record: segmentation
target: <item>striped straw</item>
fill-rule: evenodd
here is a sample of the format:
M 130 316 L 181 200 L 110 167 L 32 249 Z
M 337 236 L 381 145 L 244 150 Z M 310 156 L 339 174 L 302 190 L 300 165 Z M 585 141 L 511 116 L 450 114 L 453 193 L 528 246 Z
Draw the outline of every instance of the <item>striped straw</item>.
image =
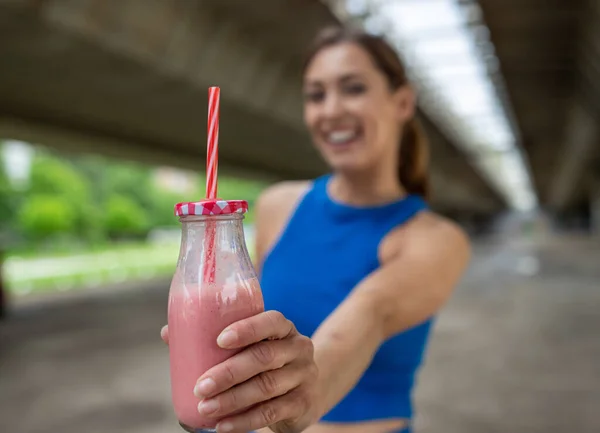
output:
M 209 87 L 209 94 L 208 124 L 207 135 L 207 155 L 206 199 L 217 199 L 217 182 L 218 160 L 219 119 L 220 87 Z
M 217 199 L 218 144 L 219 128 L 219 119 L 220 87 L 209 87 L 208 114 L 207 137 L 207 155 L 206 178 L 206 199 Z M 204 242 L 205 258 L 203 274 L 204 276 L 204 281 L 214 283 L 216 270 L 216 222 L 207 218 Z

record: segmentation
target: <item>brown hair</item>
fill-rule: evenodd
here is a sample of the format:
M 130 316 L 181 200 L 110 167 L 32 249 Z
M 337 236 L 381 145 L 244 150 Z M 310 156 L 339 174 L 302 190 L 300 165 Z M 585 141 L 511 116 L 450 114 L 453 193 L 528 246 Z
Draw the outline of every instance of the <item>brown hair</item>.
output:
M 395 90 L 408 84 L 404 66 L 399 56 L 393 48 L 381 37 L 364 32 L 341 27 L 325 28 L 316 37 L 308 53 L 303 70 L 305 71 L 316 54 L 323 49 L 340 43 L 349 42 L 357 44 L 363 48 L 372 58 L 377 68 L 384 74 L 388 81 L 391 89 Z M 399 181 L 408 193 L 420 195 L 427 200 L 430 195 L 430 183 L 428 174 L 429 162 L 429 145 L 425 133 L 417 118 L 413 118 L 404 125 L 400 144 Z

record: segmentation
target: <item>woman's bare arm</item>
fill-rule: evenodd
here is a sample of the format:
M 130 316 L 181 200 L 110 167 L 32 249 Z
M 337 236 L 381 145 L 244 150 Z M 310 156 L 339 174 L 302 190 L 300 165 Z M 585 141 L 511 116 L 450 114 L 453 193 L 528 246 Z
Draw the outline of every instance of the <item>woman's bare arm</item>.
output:
M 449 297 L 467 265 L 470 254 L 470 245 L 467 237 L 461 229 L 453 223 L 436 215 L 424 212 L 413 221 L 388 235 L 380 248 L 381 267 L 363 280 L 323 323 L 312 337 L 315 348 L 315 358 L 319 371 L 319 404 L 321 414 L 325 414 L 351 390 L 367 368 L 380 345 L 388 338 L 422 322 L 437 312 Z M 264 258 L 279 236 L 296 204 L 307 187 L 307 183 L 287 183 L 274 186 L 265 192 L 257 204 L 257 227 L 256 244 L 258 269 Z
M 433 215 L 425 214 L 406 228 L 401 230 L 391 244 L 397 244 L 397 249 L 380 268 L 360 283 L 343 303 L 327 318 L 312 337 L 315 348 L 315 360 L 319 370 L 320 400 L 320 413 L 325 414 L 351 390 L 367 368 L 380 345 L 391 336 L 421 323 L 437 312 L 449 297 L 468 263 L 470 252 L 469 242 L 461 230 L 453 224 Z

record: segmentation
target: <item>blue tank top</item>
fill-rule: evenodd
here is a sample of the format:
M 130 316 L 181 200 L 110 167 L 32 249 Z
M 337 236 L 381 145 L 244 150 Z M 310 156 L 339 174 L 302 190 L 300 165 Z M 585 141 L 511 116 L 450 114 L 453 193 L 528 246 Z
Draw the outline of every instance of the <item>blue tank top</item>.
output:
M 405 223 L 428 206 L 419 196 L 410 195 L 393 203 L 372 207 L 353 207 L 332 201 L 327 194 L 328 175 L 316 180 L 300 202 L 276 244 L 264 260 L 261 275 L 261 283 L 266 309 L 280 311 L 295 324 L 301 334 L 311 336 L 319 326 L 336 308 L 359 282 L 379 267 L 378 248 L 381 241 L 391 230 Z M 368 368 L 355 387 L 331 410 L 321 419 L 325 422 L 355 422 L 379 419 L 412 418 L 411 395 L 416 372 L 420 364 L 429 334 L 432 318 L 389 339 L 381 345 Z

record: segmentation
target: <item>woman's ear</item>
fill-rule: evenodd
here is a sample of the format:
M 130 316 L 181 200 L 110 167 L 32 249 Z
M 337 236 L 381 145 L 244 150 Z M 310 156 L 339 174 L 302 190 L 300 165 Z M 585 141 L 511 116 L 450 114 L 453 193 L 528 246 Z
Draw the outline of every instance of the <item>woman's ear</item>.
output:
M 395 91 L 395 97 L 397 110 L 398 120 L 402 122 L 405 122 L 414 117 L 416 109 L 416 93 L 410 85 L 406 85 L 399 88 Z

